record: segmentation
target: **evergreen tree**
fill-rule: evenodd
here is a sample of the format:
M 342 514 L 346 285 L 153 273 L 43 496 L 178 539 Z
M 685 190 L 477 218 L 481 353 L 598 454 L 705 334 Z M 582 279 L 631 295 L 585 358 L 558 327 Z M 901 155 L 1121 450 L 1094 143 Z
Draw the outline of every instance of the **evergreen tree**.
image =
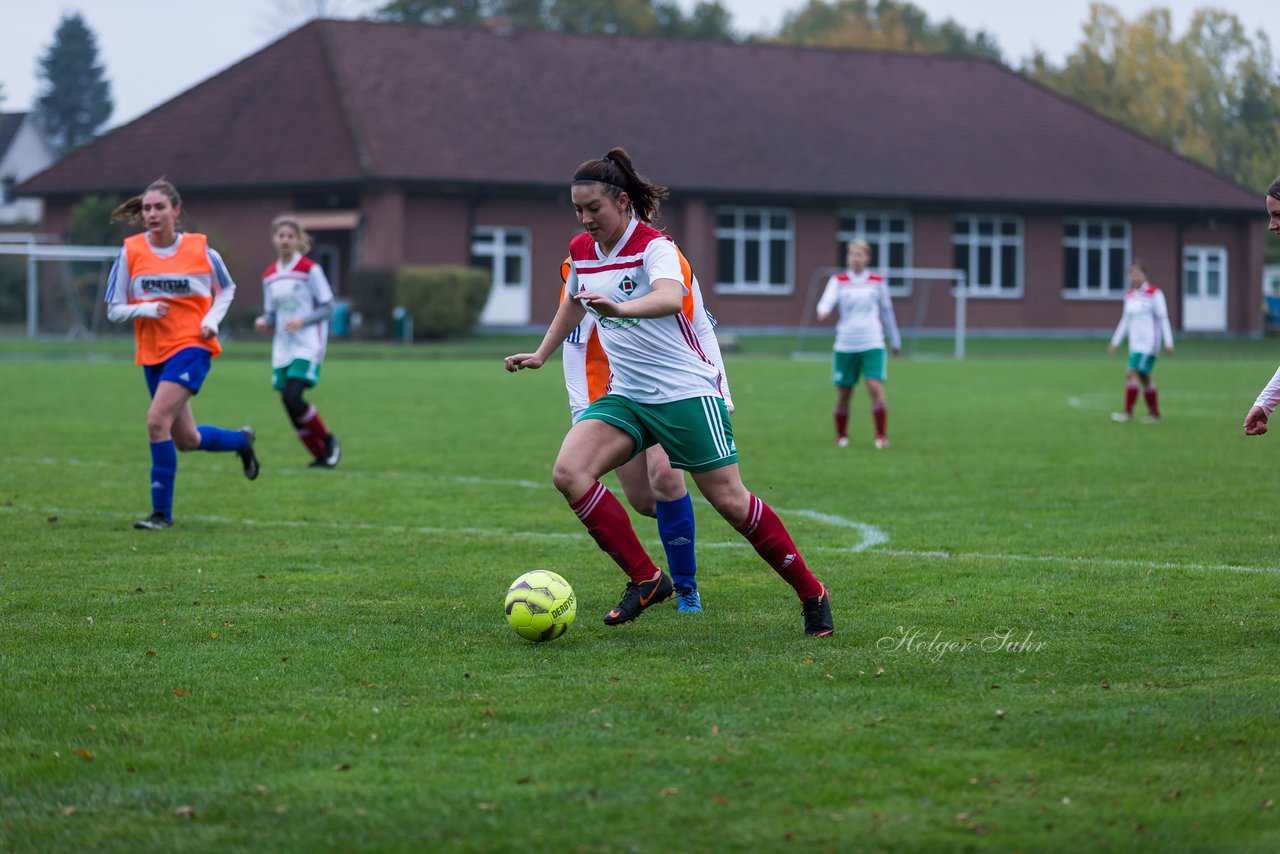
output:
M 54 41 L 38 62 L 38 78 L 43 81 L 43 90 L 36 102 L 35 111 L 56 151 L 63 155 L 91 140 L 112 114 L 114 106 L 104 68 L 99 59 L 96 38 L 79 13 L 71 13 L 62 18 L 55 33 Z

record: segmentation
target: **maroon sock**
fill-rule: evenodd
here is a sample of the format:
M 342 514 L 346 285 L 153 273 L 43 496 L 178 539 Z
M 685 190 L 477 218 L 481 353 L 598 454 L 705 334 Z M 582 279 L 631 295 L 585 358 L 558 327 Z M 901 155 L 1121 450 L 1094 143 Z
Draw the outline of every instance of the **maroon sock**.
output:
M 1137 383 L 1126 385 L 1125 396 L 1125 413 L 1132 414 L 1138 394 L 1139 388 Z
M 1149 412 L 1152 416 L 1159 417 L 1160 414 L 1158 402 L 1158 391 L 1156 386 L 1152 385 L 1144 389 L 1144 398 Z
M 329 431 L 315 408 L 312 404 L 303 415 L 294 421 L 295 428 L 299 439 L 313 456 L 318 459 L 323 459 L 327 454 L 326 439 Z
M 603 551 L 611 557 L 635 583 L 649 582 L 659 571 L 646 552 L 637 537 L 626 510 L 607 488 L 597 482 L 584 496 L 570 506 Z
M 877 438 L 885 438 L 887 427 L 887 407 L 883 404 L 872 407 L 872 414 L 875 427 L 875 434 Z
M 750 507 L 747 522 L 737 529 L 751 544 L 765 561 L 803 598 L 821 595 L 822 585 L 809 570 L 784 525 L 767 504 L 753 494 L 750 499 Z
M 834 417 L 836 433 L 836 438 L 847 438 L 848 432 L 848 419 L 849 411 L 846 407 L 842 409 L 838 408 L 834 411 Z

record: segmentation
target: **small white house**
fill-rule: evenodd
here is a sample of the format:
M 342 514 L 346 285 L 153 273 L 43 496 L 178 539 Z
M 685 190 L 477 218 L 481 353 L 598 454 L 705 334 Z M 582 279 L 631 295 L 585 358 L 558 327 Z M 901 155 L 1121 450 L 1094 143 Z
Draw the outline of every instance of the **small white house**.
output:
M 58 157 L 37 123 L 33 112 L 12 113 L 0 113 L 0 226 L 13 226 L 32 225 L 40 222 L 43 214 L 43 201 L 38 198 L 13 196 L 13 187 L 52 164 Z

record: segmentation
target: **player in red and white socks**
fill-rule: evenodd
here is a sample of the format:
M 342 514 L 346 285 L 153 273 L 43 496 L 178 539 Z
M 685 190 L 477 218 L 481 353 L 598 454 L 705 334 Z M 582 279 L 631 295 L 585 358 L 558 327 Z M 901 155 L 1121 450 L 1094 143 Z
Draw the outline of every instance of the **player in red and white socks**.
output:
M 636 619 L 646 608 L 672 598 L 673 581 L 654 564 L 638 539 L 624 506 L 598 479 L 653 444 L 662 444 L 674 468 L 688 470 L 705 499 L 741 533 L 800 597 L 806 634 L 825 637 L 833 632 L 829 591 L 809 570 L 781 521 L 763 501 L 748 492 L 740 478 L 732 429 L 721 390 L 722 374 L 705 352 L 681 306 L 688 291 L 675 243 L 650 226 L 667 191 L 637 174 L 626 151 L 615 147 L 603 158 L 582 163 L 572 177 L 571 198 L 584 232 L 571 241 L 566 296 L 536 352 L 508 355 L 504 365 L 509 372 L 542 367 L 588 311 L 594 315 L 612 373 L 608 392 L 590 404 L 566 435 L 553 469 L 553 481 L 594 539 L 630 578 L 621 601 L 603 620 L 613 626 Z
M 884 390 L 887 374 L 885 337 L 887 331 L 894 356 L 901 352 L 901 341 L 886 282 L 882 276 L 867 269 L 870 258 L 869 244 L 862 240 L 850 240 L 845 248 L 848 270 L 829 278 L 816 310 L 819 321 L 826 320 L 835 309 L 839 310 L 834 347 L 832 381 L 836 388 L 834 415 L 837 447 L 848 446 L 848 422 L 850 399 L 861 374 L 865 374 L 875 433 L 875 448 L 888 448 L 887 413 Z
M 272 221 L 272 240 L 279 259 L 263 273 L 264 314 L 254 322 L 258 332 L 275 328 L 272 351 L 273 387 L 281 393 L 283 404 L 301 442 L 314 458 L 311 467 L 333 468 L 341 457 L 341 446 L 336 436 L 332 434 L 314 406 L 303 399 L 304 392 L 318 383 L 327 343 L 329 319 L 333 311 L 333 293 L 322 268 L 304 255 L 311 247 L 311 237 L 294 216 L 282 215 Z
M 1158 400 L 1158 390 L 1152 378 L 1155 363 L 1162 344 L 1169 355 L 1174 353 L 1173 341 L 1166 301 L 1161 291 L 1147 281 L 1147 275 L 1142 262 L 1135 260 L 1131 265 L 1128 276 L 1130 287 L 1126 294 L 1122 316 L 1107 350 L 1112 355 L 1127 334 L 1130 352 L 1126 373 L 1125 405 L 1123 411 L 1112 413 L 1112 420 L 1122 423 L 1131 421 L 1140 388 L 1148 410 L 1147 423 L 1159 422 L 1161 415 Z
M 1280 369 L 1278 369 L 1271 380 L 1264 388 L 1247 414 L 1243 425 L 1245 436 L 1258 436 L 1267 433 L 1269 419 L 1280 402 Z M 1269 219 L 1268 230 L 1280 237 L 1280 177 L 1267 188 L 1266 199 L 1266 208 Z

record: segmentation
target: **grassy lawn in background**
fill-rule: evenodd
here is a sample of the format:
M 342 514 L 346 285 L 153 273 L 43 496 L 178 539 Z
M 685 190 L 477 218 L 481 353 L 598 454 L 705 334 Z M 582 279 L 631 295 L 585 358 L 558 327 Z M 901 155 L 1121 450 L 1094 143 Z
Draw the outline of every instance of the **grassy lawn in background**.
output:
M 1124 358 L 1106 358 L 1104 340 L 970 340 L 965 362 L 945 358 L 951 342 L 935 339 L 889 365 L 890 449 L 875 451 L 864 390 L 855 393 L 850 447 L 833 447 L 825 340 L 806 342 L 813 359 L 790 359 L 796 339 L 741 336 L 727 356 L 744 481 L 780 513 L 812 568 L 832 589 L 836 634 L 826 641 L 805 637 L 796 598 L 705 503 L 696 502 L 703 614 L 683 615 L 667 604 L 618 629 L 600 623 L 626 583 L 550 486 L 550 467 L 569 420 L 558 360 L 539 372 L 503 373 L 500 356 L 537 345 L 534 334 L 419 347 L 337 344 L 312 399 L 345 445 L 339 469 L 312 471 L 270 386 L 265 342 L 231 342 L 193 406 L 199 423 L 257 427 L 263 476 L 246 482 L 233 455 L 181 454 L 173 530 L 153 534 L 129 527 L 148 513 L 145 389 L 126 342 L 100 339 L 86 362 L 84 343 L 0 341 L 4 438 L 0 469 L 0 850 L 776 850 L 1280 850 L 1280 584 L 1274 475 L 1280 438 L 1243 439 L 1239 423 L 1280 359 L 1275 341 L 1185 341 L 1156 367 L 1166 418 L 1158 425 L 1111 423 L 1123 390 Z M 579 598 L 577 621 L 563 638 L 541 646 L 520 640 L 502 620 L 502 596 L 513 577 L 537 567 L 565 575 Z M 651 519 L 635 520 L 654 557 L 661 555 Z

